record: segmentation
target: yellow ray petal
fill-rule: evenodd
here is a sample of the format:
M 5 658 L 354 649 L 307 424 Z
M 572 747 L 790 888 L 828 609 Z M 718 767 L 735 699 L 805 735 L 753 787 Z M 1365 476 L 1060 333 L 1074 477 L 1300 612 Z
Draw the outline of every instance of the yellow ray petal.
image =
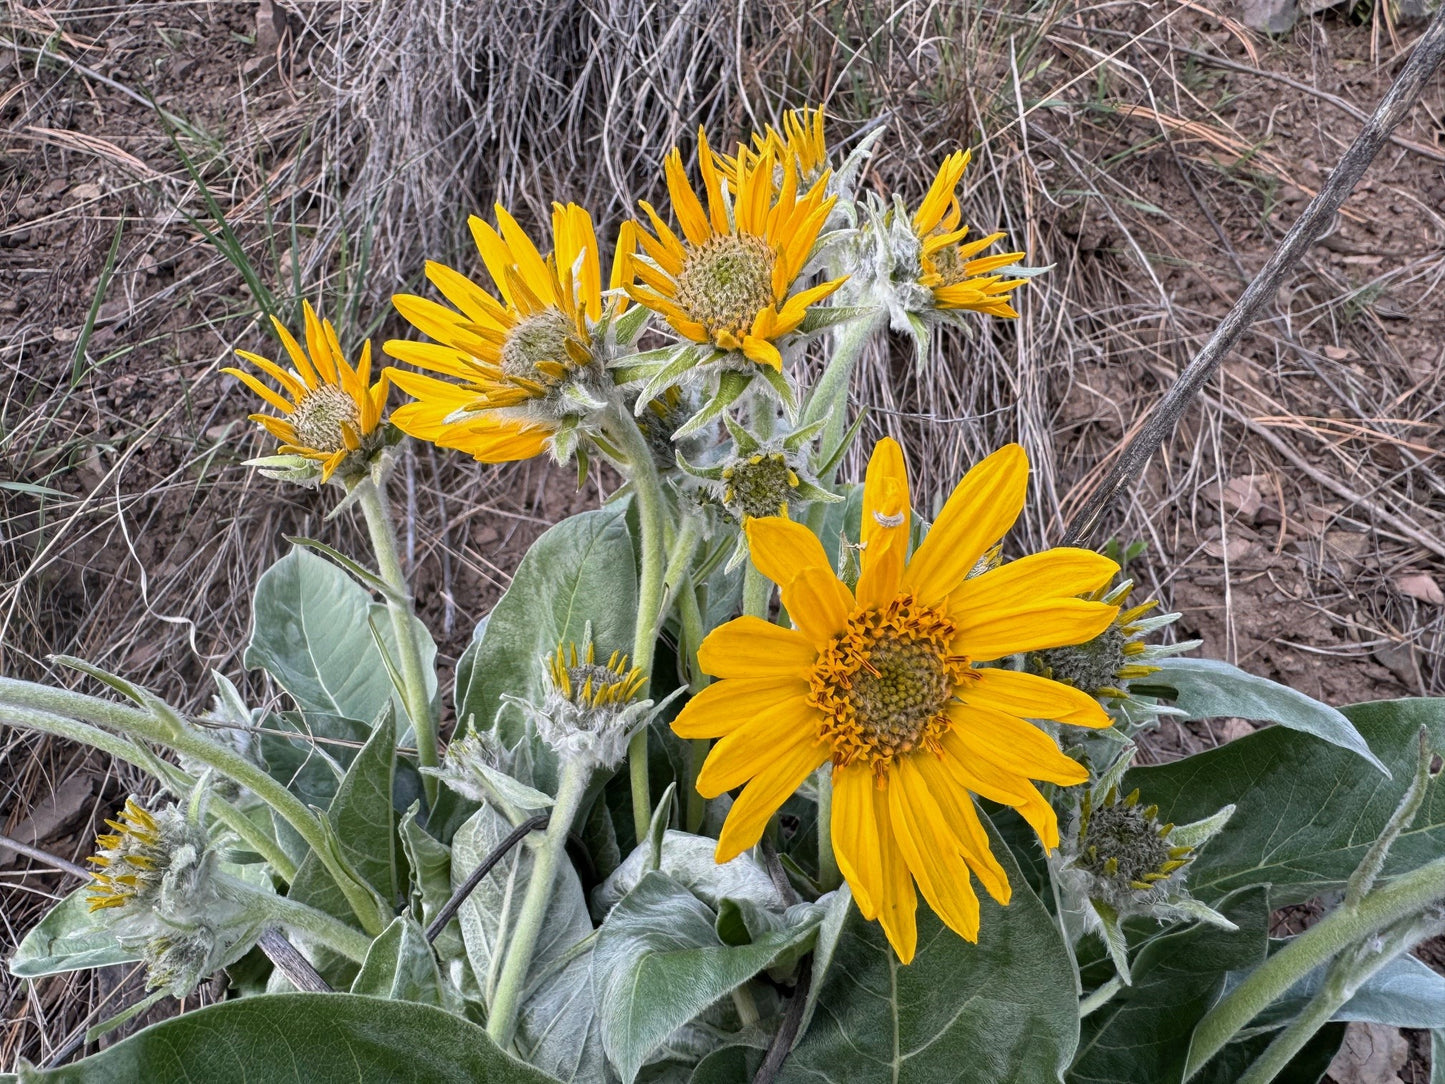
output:
M 699 664 L 705 673 L 720 678 L 806 677 L 817 658 L 817 650 L 801 632 L 783 629 L 758 617 L 742 616 L 716 628 L 705 639 L 698 652 Z
M 674 214 L 688 242 L 699 246 L 711 236 L 711 228 L 708 219 L 696 194 L 686 177 L 680 150 L 675 149 L 667 155 L 664 163 L 665 175 Z
M 876 443 L 865 474 L 861 530 L 862 551 L 860 557 L 861 569 L 856 591 L 858 603 L 863 608 L 880 608 L 896 597 L 903 572 L 909 536 L 910 497 L 906 465 L 901 446 L 889 436 Z
M 544 305 L 561 305 L 556 275 L 549 268 L 532 240 L 509 213 L 499 203 L 494 206 L 500 232 L 512 256 L 513 266 L 531 291 Z
M 741 785 L 781 758 L 785 759 L 804 749 L 814 768 L 831 753 L 831 746 L 819 738 L 820 713 L 801 696 L 781 701 L 765 714 L 755 715 L 715 743 L 697 777 L 696 786 L 700 794 L 710 799 Z
M 296 369 L 308 387 L 316 387 L 320 382 L 320 378 L 311 362 L 297 340 L 280 320 L 273 315 L 271 319 L 274 328 Z
M 772 711 L 785 701 L 806 698 L 810 689 L 802 675 L 786 679 L 772 678 L 758 679 L 736 678 L 716 682 L 701 690 L 690 699 L 671 725 L 677 735 L 684 738 L 712 738 L 725 736 L 755 716 Z
M 907 863 L 896 839 L 896 830 L 890 810 L 888 790 L 897 785 L 895 780 L 889 780 L 888 788 L 873 788 L 874 812 L 879 828 L 881 868 L 882 875 L 877 903 L 877 918 L 895 952 L 904 965 L 911 963 L 916 951 L 917 940 L 916 917 L 917 900 Z
M 757 570 L 777 584 L 785 585 L 806 568 L 831 569 L 826 552 L 817 537 L 804 525 L 782 517 L 753 517 L 746 520 L 745 527 L 752 561 Z
M 1005 907 L 1010 901 L 1011 891 L 1006 872 L 993 854 L 989 839 L 967 790 L 958 785 L 944 767 L 940 758 L 927 750 L 904 758 L 918 773 L 942 816 L 931 828 L 942 837 L 945 832 L 953 837 L 966 863 L 992 898 Z
M 1082 765 L 1061 753 L 1053 739 L 1034 725 L 1001 712 L 975 706 L 956 704 L 949 707 L 948 714 L 955 724 L 948 734 L 955 736 L 970 755 L 980 757 L 1002 769 L 1028 779 L 1044 780 L 1067 786 L 1085 781 L 1089 774 Z
M 744 336 L 741 344 L 744 355 L 759 365 L 765 365 L 781 372 L 783 368 L 783 361 L 781 353 L 774 344 L 766 339 L 749 334 Z
M 309 301 L 303 301 L 303 312 L 305 320 L 305 335 L 310 357 L 323 381 L 333 384 L 338 384 L 338 375 L 327 337 L 315 311 Z
M 1112 719 L 1095 698 L 1077 689 L 1029 673 L 993 668 L 972 670 L 973 679 L 957 688 L 958 697 L 965 703 L 986 706 L 1023 718 L 1032 719 L 1046 719 L 1068 724 L 1092 727 L 1106 727 L 1112 724 Z
M 716 862 L 725 862 L 757 843 L 770 818 L 816 768 L 827 759 L 828 751 L 824 743 L 799 741 L 781 748 L 775 741 L 774 753 L 767 766 L 753 778 L 736 798 L 724 824 L 715 854 Z
M 950 733 L 943 736 L 944 755 L 940 763 L 961 789 L 969 791 L 996 803 L 1014 808 L 1035 831 L 1044 847 L 1050 851 L 1060 845 L 1057 818 L 1053 808 L 1032 783 L 1022 776 L 1005 770 L 985 759 L 973 755 L 955 734 Z
M 1100 634 L 1112 623 L 1117 607 L 1075 598 L 1035 598 L 1023 597 L 1003 608 L 987 611 L 969 609 L 950 600 L 949 615 L 958 628 L 952 648 L 977 662 L 999 659 L 1016 653 L 1083 643 Z
M 1009 444 L 995 452 L 970 469 L 951 494 L 926 537 L 913 556 L 903 576 L 903 589 L 912 591 L 921 605 L 936 606 L 955 589 L 973 568 L 985 551 L 1007 532 L 1023 508 L 1029 468 L 1026 453 L 1018 444 Z
M 827 568 L 812 567 L 803 570 L 781 589 L 782 601 L 795 627 L 802 632 L 821 650 L 835 637 L 845 631 L 849 616 L 855 609 L 854 599 L 850 590 Z
M 278 382 L 291 397 L 293 401 L 298 402 L 307 390 L 306 385 L 280 366 L 268 359 L 248 351 L 237 350 L 236 354 L 260 368 Z
M 1020 600 L 1039 601 L 1048 598 L 1066 598 L 1087 594 L 1108 583 L 1120 569 L 1116 562 L 1094 551 L 1069 547 L 1057 547 L 1009 562 L 962 583 L 951 594 L 949 605 L 963 611 L 986 613 L 1004 611 Z
M 876 918 L 882 891 L 882 862 L 878 823 L 875 815 L 873 793 L 875 781 L 871 765 L 859 762 L 847 767 L 834 769 L 832 776 L 833 792 L 831 822 L 832 843 L 839 868 L 849 883 L 861 913 L 870 921 Z
M 968 869 L 958 852 L 956 839 L 943 820 L 943 816 L 911 758 L 906 756 L 896 761 L 888 789 L 894 836 L 911 872 L 928 902 L 941 920 L 966 940 L 977 942 L 979 921 L 979 903 L 971 885 Z
M 294 405 L 286 400 L 251 374 L 236 368 L 228 367 L 220 370 L 240 380 L 252 391 L 266 402 L 288 416 L 295 411 Z

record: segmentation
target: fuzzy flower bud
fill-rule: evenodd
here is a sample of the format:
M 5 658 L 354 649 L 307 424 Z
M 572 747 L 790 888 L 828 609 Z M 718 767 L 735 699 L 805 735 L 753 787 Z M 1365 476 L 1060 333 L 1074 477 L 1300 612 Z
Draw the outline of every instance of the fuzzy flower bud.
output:
M 1080 792 L 1074 820 L 1053 862 L 1063 896 L 1066 921 L 1076 937 L 1090 931 L 1100 933 L 1123 980 L 1129 981 L 1127 946 L 1122 927 L 1128 917 L 1147 915 L 1162 921 L 1204 921 L 1232 930 L 1232 922 L 1190 895 L 1185 884 L 1187 869 L 1203 845 L 1226 824 L 1235 807 L 1229 805 L 1210 818 L 1182 826 L 1159 822 L 1157 806 L 1141 804 L 1139 790 L 1120 796 L 1120 783 L 1134 755 L 1130 747 L 1093 786 Z

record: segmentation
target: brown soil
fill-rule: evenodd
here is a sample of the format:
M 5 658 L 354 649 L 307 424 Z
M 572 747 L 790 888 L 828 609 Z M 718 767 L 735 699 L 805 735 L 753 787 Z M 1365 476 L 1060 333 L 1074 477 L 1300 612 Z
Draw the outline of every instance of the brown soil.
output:
M 266 343 L 243 279 L 202 236 L 211 224 L 177 147 L 189 155 L 269 282 L 287 283 L 301 244 L 266 242 L 266 202 L 286 189 L 301 237 L 327 222 L 325 199 L 304 199 L 279 167 L 324 99 L 303 47 L 310 24 L 267 3 L 74 4 L 66 11 L 11 2 L 0 84 L 0 578 L 0 673 L 69 681 L 44 660 L 53 651 L 77 654 L 144 683 L 187 709 L 207 703 L 211 668 L 241 679 L 251 586 L 294 534 L 357 550 L 363 537 L 350 518 L 324 522 L 331 496 L 281 489 L 240 464 L 269 449 L 245 419 L 249 395 L 218 373 L 236 346 Z M 1204 638 L 1206 651 L 1335 703 L 1445 692 L 1445 483 L 1438 472 L 1445 357 L 1445 81 L 1439 77 L 1360 186 L 1337 225 L 1281 291 L 1276 311 L 1248 337 L 1114 523 L 1120 536 L 1150 543 L 1136 572 L 1184 614 L 1179 634 Z M 1079 506 L 1113 451 L 1261 264 L 1359 126 L 1329 95 L 1368 112 L 1391 81 L 1412 34 L 1327 13 L 1272 42 L 1195 7 L 1171 17 L 1165 48 L 1147 4 L 1054 42 L 1061 59 L 1087 66 L 1069 40 L 1115 50 L 1158 92 L 1105 115 L 1071 151 L 1106 169 L 1133 200 L 1062 198 L 1034 213 L 1071 250 L 1068 270 L 1099 297 L 1096 325 L 1127 336 L 1134 348 L 1077 356 L 1049 393 L 1062 519 Z M 421 451 L 399 470 L 392 497 L 408 513 L 405 545 L 421 608 L 449 667 L 544 526 L 596 502 L 603 486 L 543 463 L 491 469 Z M 87 855 L 96 824 L 138 781 L 129 773 L 72 747 L 0 731 L 0 827 L 73 863 Z M 51 1055 L 74 1029 L 110 1014 L 136 987 L 104 971 L 83 981 L 0 982 L 0 1066 Z M 0 854 L 0 957 L 73 880 L 34 860 Z M 1178 755 L 1241 731 L 1165 727 L 1154 755 Z M 1081 112 L 1114 93 L 1104 72 L 1059 94 Z M 1158 315 L 1129 326 L 1132 298 L 1153 291 Z M 145 96 L 189 126 L 174 139 Z M 274 693 L 253 676 L 242 688 L 258 702 Z M 66 796 L 47 820 L 35 808 L 49 795 Z M 1044 140 L 1034 157 L 1064 156 Z

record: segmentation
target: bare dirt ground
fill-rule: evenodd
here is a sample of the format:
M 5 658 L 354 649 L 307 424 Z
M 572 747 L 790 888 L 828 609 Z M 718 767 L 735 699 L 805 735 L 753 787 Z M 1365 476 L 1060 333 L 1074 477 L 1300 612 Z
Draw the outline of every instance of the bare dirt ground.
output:
M 921 378 L 900 342 L 859 375 L 859 400 L 873 407 L 863 438 L 893 431 L 934 490 L 982 449 L 1019 437 L 1036 457 L 1038 500 L 1021 532 L 1030 546 L 1059 536 L 1131 432 L 1271 251 L 1393 78 L 1416 29 L 1332 8 L 1272 40 L 1191 2 L 986 11 L 987 33 L 946 5 L 901 5 L 889 40 L 865 27 L 867 4 L 833 3 L 807 17 L 767 5 L 767 32 L 717 48 L 728 63 L 711 81 L 698 61 L 643 90 L 676 103 L 644 135 L 627 128 L 598 143 L 611 117 L 566 77 L 592 24 L 543 26 L 563 67 L 522 86 L 476 68 L 453 81 L 471 116 L 538 99 L 581 102 L 574 115 L 541 117 L 534 142 L 459 121 L 435 145 L 444 187 L 412 190 L 414 174 L 382 156 L 387 113 L 406 93 L 358 106 L 357 55 L 384 67 L 385 42 L 326 2 L 8 3 L 0 27 L 0 673 L 75 683 L 45 657 L 75 653 L 145 684 L 188 710 L 206 705 L 212 668 L 240 680 L 252 585 L 293 535 L 319 537 L 347 550 L 362 537 L 348 517 L 326 522 L 327 496 L 282 489 L 240 465 L 267 447 L 247 420 L 248 394 L 218 372 L 235 348 L 267 344 L 242 263 L 281 299 L 320 291 L 348 341 L 396 333 L 383 299 L 416 279 L 424 255 L 407 237 L 449 235 L 499 195 L 533 216 L 553 198 L 588 198 L 609 223 L 658 183 L 638 145 L 670 144 L 706 118 L 710 133 L 736 135 L 773 109 L 825 100 L 841 134 L 888 110 L 898 136 L 870 169 L 874 184 L 919 195 L 929 166 L 953 145 L 986 143 L 973 168 L 970 219 L 996 223 L 1052 273 L 1023 298 L 1023 319 L 941 347 L 940 368 Z M 1216 655 L 1335 703 L 1445 692 L 1445 431 L 1445 80 L 1438 79 L 1318 244 L 1108 525 L 1150 547 L 1132 571 L 1185 616 L 1177 628 Z M 418 450 L 400 469 L 392 498 L 407 512 L 405 547 L 423 614 L 450 664 L 544 526 L 596 502 L 603 487 L 541 462 L 491 469 Z M 137 781 L 101 756 L 0 731 L 0 830 L 63 861 L 83 862 L 97 824 Z M 82 981 L 0 982 L 0 1066 L 52 1057 L 82 1030 L 135 996 L 136 980 L 102 971 Z M 0 956 L 75 879 L 49 863 L 0 849 Z M 1163 729 L 1149 755 L 1166 758 L 1235 736 L 1240 724 Z M 352 197 L 378 175 L 392 180 L 368 219 Z M 549 146 L 564 128 L 596 161 Z M 1419 1037 L 1405 1082 L 1427 1080 Z M 254 677 L 243 689 L 258 703 L 275 692 Z M 597 175 L 622 193 L 598 203 Z M 723 30 L 688 25 L 700 43 Z M 618 172 L 631 153 L 642 173 Z

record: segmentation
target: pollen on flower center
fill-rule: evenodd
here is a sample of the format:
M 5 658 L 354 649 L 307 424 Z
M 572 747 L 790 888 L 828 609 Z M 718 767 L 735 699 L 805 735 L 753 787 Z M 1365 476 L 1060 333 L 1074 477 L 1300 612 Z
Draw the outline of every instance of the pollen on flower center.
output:
M 346 427 L 350 427 L 353 438 L 361 433 L 361 418 L 357 404 L 347 392 L 335 384 L 322 384 L 305 392 L 289 419 L 298 438 L 297 443 L 320 452 L 332 453 L 347 450 Z
M 577 331 L 569 317 L 556 308 L 549 308 L 522 319 L 508 332 L 500 353 L 500 364 L 503 372 L 510 376 L 535 380 L 541 375 L 549 377 L 555 375 L 548 368 L 566 369 L 569 365 L 568 341 Z
M 676 279 L 675 301 L 685 314 L 704 326 L 710 334 L 725 332 L 741 337 L 748 332 L 757 314 L 775 302 L 772 282 L 776 254 L 765 238 L 754 235 L 729 233 L 713 236 L 701 244 L 688 246 L 686 257 Z
M 860 610 L 850 617 L 847 629 L 821 653 L 812 673 L 809 702 L 824 713 L 823 736 L 834 744 L 833 762 L 840 767 L 861 759 L 882 772 L 893 758 L 922 746 L 936 750 L 941 736 L 951 724 L 945 709 L 970 671 L 967 659 L 948 653 L 956 626 L 937 610 L 916 606 L 911 596 L 902 596 L 881 609 Z

